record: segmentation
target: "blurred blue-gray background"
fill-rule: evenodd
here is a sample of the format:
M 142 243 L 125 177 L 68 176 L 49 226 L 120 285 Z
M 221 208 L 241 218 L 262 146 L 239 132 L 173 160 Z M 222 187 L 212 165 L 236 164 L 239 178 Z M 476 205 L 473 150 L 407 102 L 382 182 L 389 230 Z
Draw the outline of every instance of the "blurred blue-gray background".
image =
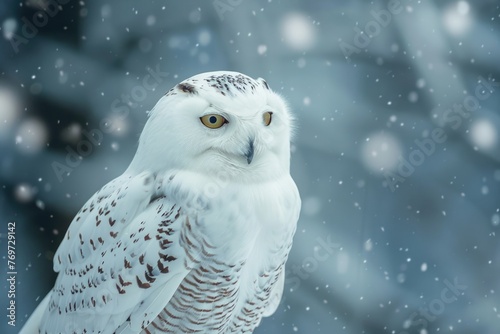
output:
M 500 332 L 500 59 L 500 2 L 492 0 L 462 1 L 393 0 L 389 1 L 280 1 L 276 0 L 154 1 L 29 0 L 0 2 L 0 244 L 2 257 L 0 333 L 16 333 L 53 284 L 52 257 L 73 215 L 97 189 L 124 171 L 135 152 L 138 137 L 146 120 L 146 113 L 166 91 L 181 80 L 204 71 L 233 70 L 264 79 L 288 100 L 297 120 L 291 167 L 303 199 L 303 208 L 288 267 L 284 298 L 275 315 L 263 321 L 256 333 L 475 333 L 492 334 Z M 16 222 L 16 328 L 7 325 L 7 222 Z

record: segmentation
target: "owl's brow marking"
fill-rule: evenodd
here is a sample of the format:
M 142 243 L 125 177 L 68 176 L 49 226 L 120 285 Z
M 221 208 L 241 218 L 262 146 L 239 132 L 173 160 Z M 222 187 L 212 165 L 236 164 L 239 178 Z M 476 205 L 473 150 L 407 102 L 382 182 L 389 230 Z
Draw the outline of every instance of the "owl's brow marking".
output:
M 195 94 L 197 94 L 197 92 L 194 86 L 190 84 L 186 83 L 179 83 L 177 87 L 182 91 L 186 93 Z
M 270 90 L 270 88 L 266 81 L 262 79 L 262 83 L 263 83 L 267 90 Z

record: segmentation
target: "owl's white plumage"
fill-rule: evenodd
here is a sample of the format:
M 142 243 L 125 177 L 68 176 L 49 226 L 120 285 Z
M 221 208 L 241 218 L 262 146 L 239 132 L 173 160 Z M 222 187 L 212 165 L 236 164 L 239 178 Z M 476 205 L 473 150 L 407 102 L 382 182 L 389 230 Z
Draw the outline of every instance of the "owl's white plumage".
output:
M 187 79 L 165 94 L 151 112 L 140 139 L 137 152 L 131 164 L 124 174 L 107 184 L 90 199 L 75 217 L 54 257 L 54 270 L 59 273 L 54 287 L 31 317 L 21 333 L 131 333 L 251 333 L 263 317 L 273 314 L 279 304 L 283 288 L 285 263 L 292 243 L 300 208 L 299 193 L 289 173 L 291 116 L 283 100 L 261 79 L 255 80 L 236 72 L 209 72 Z M 206 115 L 222 116 L 225 121 L 221 127 L 211 128 L 200 120 Z

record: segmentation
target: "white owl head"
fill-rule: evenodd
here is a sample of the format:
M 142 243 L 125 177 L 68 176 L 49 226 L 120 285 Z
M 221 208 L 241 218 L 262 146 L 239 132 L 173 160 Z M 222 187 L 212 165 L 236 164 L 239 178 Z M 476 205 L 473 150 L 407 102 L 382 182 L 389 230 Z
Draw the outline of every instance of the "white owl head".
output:
M 235 177 L 255 177 L 272 178 L 289 171 L 291 125 L 292 119 L 285 102 L 280 96 L 271 90 L 266 82 L 260 78 L 256 80 L 237 72 L 220 71 L 203 73 L 182 81 L 163 96 L 149 114 L 150 116 L 141 135 L 138 150 L 131 167 L 138 170 L 145 169 L 156 171 L 171 169 L 180 169 L 206 173 L 223 171 Z

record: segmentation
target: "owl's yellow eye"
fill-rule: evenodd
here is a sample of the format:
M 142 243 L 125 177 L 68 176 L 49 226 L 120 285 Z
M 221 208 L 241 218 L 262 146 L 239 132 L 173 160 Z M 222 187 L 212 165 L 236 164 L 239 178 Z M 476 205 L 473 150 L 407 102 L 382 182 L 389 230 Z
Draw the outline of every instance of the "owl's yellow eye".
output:
M 272 120 L 272 114 L 274 113 L 270 112 L 266 112 L 263 114 L 263 118 L 265 126 L 269 126 Z
M 216 129 L 222 127 L 225 123 L 229 123 L 228 122 L 223 116 L 215 114 L 211 114 L 200 117 L 201 122 L 207 127 L 212 129 Z

